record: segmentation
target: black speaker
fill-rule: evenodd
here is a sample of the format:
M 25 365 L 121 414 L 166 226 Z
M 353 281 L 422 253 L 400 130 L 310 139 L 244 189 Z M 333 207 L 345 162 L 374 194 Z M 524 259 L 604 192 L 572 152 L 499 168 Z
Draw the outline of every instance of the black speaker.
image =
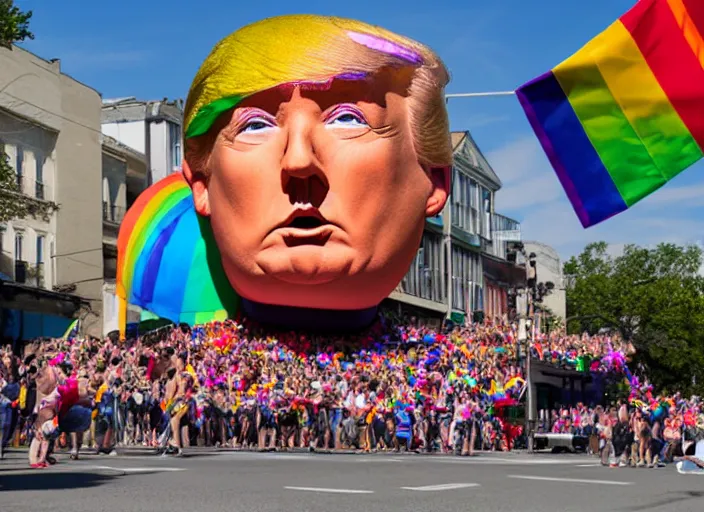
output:
M 483 323 L 485 318 L 485 314 L 484 311 L 478 310 L 473 312 L 473 322 L 476 323 Z

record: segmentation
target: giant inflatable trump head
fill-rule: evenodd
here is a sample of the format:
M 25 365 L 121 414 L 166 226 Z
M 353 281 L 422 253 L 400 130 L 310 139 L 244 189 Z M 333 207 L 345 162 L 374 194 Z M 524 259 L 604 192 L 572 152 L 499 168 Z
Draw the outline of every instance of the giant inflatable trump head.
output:
M 423 45 L 375 26 L 348 19 L 306 15 L 274 17 L 241 28 L 217 44 L 196 75 L 184 109 L 184 170 L 147 189 L 129 211 L 120 232 L 118 263 L 118 296 L 170 320 L 193 323 L 232 316 L 241 304 L 334 311 L 358 311 L 376 307 L 399 283 L 411 264 L 421 241 L 425 218 L 440 214 L 448 198 L 452 153 L 444 93 L 449 74 L 438 56 Z

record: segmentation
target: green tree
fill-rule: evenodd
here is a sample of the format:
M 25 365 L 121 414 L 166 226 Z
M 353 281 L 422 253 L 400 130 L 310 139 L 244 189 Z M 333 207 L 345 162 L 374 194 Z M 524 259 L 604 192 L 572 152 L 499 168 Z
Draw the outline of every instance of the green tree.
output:
M 32 11 L 23 12 L 19 7 L 15 6 L 13 0 L 0 0 L 0 45 L 11 50 L 13 43 L 24 41 L 26 39 L 34 39 L 34 35 L 29 31 L 29 22 L 32 16 Z
M 36 199 L 23 194 L 15 172 L 11 165 L 2 145 L 0 143 L 0 223 L 17 218 L 24 218 L 28 216 L 41 216 L 46 218 L 57 206 L 53 203 Z M 22 42 L 27 39 L 33 39 L 34 35 L 29 30 L 29 21 L 32 16 L 32 11 L 23 12 L 14 4 L 13 0 L 0 0 L 0 46 L 12 51 L 12 43 Z
M 615 330 L 635 345 L 636 351 L 632 365 L 642 365 L 652 382 L 661 390 L 690 389 L 695 380 L 700 387 L 704 382 L 704 278 L 700 273 L 704 256 L 701 249 L 695 246 L 679 246 L 671 244 L 661 244 L 651 249 L 629 245 L 620 256 L 609 256 L 607 243 L 600 242 L 588 245 L 581 254 L 568 260 L 564 266 L 567 288 L 568 330 L 573 333 L 586 331 L 593 334 L 603 328 Z

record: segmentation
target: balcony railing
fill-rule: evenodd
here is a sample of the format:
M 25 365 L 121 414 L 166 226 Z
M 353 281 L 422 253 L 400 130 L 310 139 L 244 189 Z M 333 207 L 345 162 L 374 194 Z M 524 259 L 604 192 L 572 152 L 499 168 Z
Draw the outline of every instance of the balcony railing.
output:
M 120 206 L 108 204 L 105 200 L 103 203 L 103 219 L 104 221 L 116 224 L 120 224 L 124 218 L 125 212 L 125 208 Z
M 506 259 L 507 247 L 508 243 L 514 241 L 520 241 L 521 238 L 520 223 L 508 217 L 495 213 L 491 213 L 491 247 L 487 249 L 490 254 L 502 259 Z
M 33 197 L 40 200 L 51 201 L 53 200 L 52 189 L 42 181 L 30 178 L 23 175 L 17 175 L 16 180 L 19 192 L 29 197 Z

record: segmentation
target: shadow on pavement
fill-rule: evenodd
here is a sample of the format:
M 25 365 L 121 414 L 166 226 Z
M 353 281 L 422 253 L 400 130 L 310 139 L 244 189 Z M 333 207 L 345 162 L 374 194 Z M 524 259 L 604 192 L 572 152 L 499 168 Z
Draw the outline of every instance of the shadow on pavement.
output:
M 661 507 L 669 507 L 674 503 L 704 498 L 704 491 L 674 491 L 668 492 L 663 495 L 663 498 L 646 504 L 640 504 L 636 506 L 620 508 L 622 510 L 634 512 L 653 509 Z
M 0 476 L 0 492 L 17 491 L 60 490 L 96 487 L 112 480 L 118 475 L 113 476 L 102 474 L 98 474 L 83 472 L 68 472 L 64 473 L 48 472 L 38 472 L 34 473 L 27 473 L 7 475 Z

